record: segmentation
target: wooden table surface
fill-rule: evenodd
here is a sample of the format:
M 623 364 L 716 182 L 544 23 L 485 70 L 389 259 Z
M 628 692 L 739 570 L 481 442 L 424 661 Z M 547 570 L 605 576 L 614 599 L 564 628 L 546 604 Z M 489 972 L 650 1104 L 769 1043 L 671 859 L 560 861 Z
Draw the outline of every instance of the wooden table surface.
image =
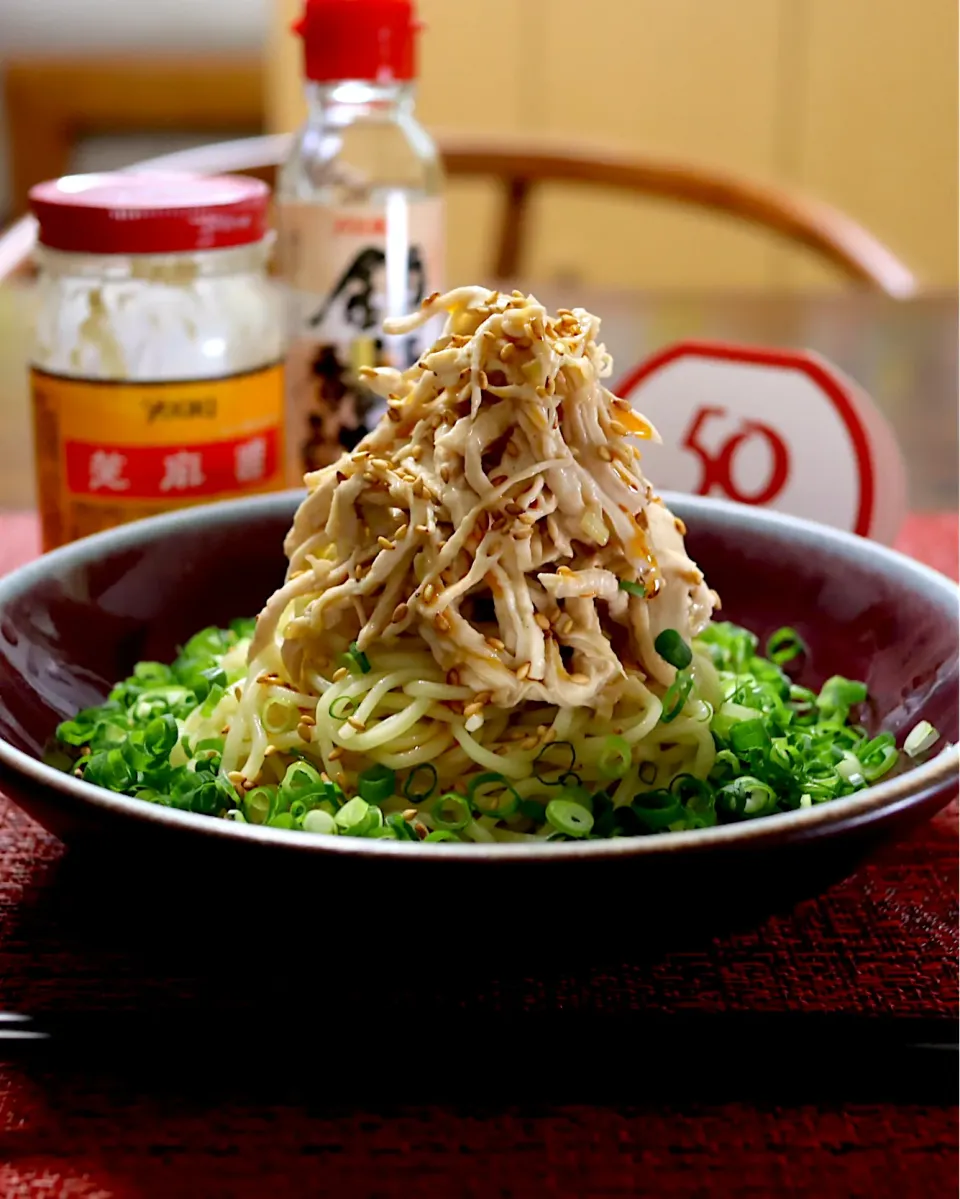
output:
M 583 305 L 603 318 L 603 338 L 614 357 L 617 377 L 622 377 L 651 352 L 671 342 L 693 338 L 816 350 L 868 390 L 893 426 L 907 462 L 910 485 L 909 507 L 914 511 L 957 509 L 957 319 L 957 293 L 922 296 L 906 302 L 855 292 L 784 296 L 768 294 L 599 292 L 577 285 L 540 285 L 522 279 L 549 307 Z M 0 287 L 0 511 L 34 507 L 34 490 L 27 378 L 26 373 L 35 296 L 31 285 Z

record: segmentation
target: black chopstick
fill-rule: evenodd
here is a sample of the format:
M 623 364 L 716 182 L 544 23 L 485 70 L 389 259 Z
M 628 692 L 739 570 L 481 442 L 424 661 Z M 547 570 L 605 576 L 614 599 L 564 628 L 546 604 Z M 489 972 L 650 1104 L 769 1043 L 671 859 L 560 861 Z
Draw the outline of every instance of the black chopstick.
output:
M 956 1102 L 959 1052 L 956 1021 L 946 1017 L 904 1017 L 811 1013 L 657 1013 L 634 1011 L 607 1014 L 558 1011 L 482 1018 L 430 1013 L 419 1020 L 381 1009 L 361 1021 L 364 1037 L 306 1036 L 302 1019 L 295 1047 L 285 1034 L 283 1021 L 258 1021 L 249 1013 L 204 1012 L 187 1007 L 171 1011 L 128 1010 L 38 1014 L 0 1013 L 0 1061 L 150 1075 L 242 1081 L 243 1085 L 280 1074 L 310 1090 L 321 1068 L 327 1094 L 332 1086 L 345 1102 L 371 1094 L 404 1096 L 404 1101 L 471 1095 L 478 1103 L 508 1094 L 520 1102 L 641 1102 L 646 1098 L 719 1100 L 768 1098 L 773 1101 Z M 316 1013 L 321 1026 L 336 1013 Z

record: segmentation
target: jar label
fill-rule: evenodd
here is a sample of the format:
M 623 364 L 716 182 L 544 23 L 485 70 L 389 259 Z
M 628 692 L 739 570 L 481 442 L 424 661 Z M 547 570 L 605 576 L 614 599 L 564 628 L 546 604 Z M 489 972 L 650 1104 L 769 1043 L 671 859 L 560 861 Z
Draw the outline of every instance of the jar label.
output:
M 313 204 L 284 202 L 278 209 L 278 261 L 288 292 L 287 428 L 288 483 L 299 486 L 305 473 L 335 460 L 368 432 L 382 410 L 382 401 L 361 384 L 358 373 L 361 366 L 409 366 L 435 337 L 435 329 L 425 328 L 403 337 L 386 337 L 381 329 L 385 318 L 415 311 L 426 296 L 442 288 L 443 199 L 407 200 L 400 193 L 385 206 L 332 208 Z
M 116 525 L 194 504 L 276 490 L 283 486 L 283 366 L 275 363 L 263 369 L 225 378 L 185 382 L 140 383 L 79 380 L 53 375 L 35 368 L 31 372 L 37 478 L 44 550 Z

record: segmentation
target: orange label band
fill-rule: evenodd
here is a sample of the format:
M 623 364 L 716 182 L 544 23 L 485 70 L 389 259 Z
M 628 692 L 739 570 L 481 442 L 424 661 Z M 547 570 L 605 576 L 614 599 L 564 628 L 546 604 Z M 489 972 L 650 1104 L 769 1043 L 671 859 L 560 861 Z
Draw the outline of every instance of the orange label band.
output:
M 63 378 L 34 369 L 31 373 L 38 486 L 42 521 L 44 550 L 114 525 L 194 503 L 277 490 L 283 486 L 283 367 L 279 364 L 234 377 L 183 383 L 109 383 Z

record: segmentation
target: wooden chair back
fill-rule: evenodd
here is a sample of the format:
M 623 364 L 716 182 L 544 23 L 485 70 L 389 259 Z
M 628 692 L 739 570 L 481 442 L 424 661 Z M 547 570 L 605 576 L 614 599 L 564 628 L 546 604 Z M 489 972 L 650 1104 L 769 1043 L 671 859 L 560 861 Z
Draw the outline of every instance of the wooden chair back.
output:
M 851 218 L 824 203 L 778 188 L 704 167 L 654 158 L 638 158 L 601 150 L 488 139 L 440 136 L 439 146 L 449 177 L 491 177 L 502 186 L 501 213 L 491 266 L 492 279 L 512 279 L 522 270 L 531 199 L 537 189 L 549 184 L 608 189 L 691 206 L 753 225 L 809 250 L 838 269 L 849 281 L 899 299 L 915 294 L 917 283 L 909 269 L 887 247 Z M 289 135 L 272 135 L 210 145 L 150 160 L 143 168 L 192 170 L 207 173 L 249 173 L 272 182 L 277 164 L 284 160 L 289 146 Z M 24 265 L 33 243 L 33 225 L 29 220 L 17 223 L 0 241 L 0 280 Z

